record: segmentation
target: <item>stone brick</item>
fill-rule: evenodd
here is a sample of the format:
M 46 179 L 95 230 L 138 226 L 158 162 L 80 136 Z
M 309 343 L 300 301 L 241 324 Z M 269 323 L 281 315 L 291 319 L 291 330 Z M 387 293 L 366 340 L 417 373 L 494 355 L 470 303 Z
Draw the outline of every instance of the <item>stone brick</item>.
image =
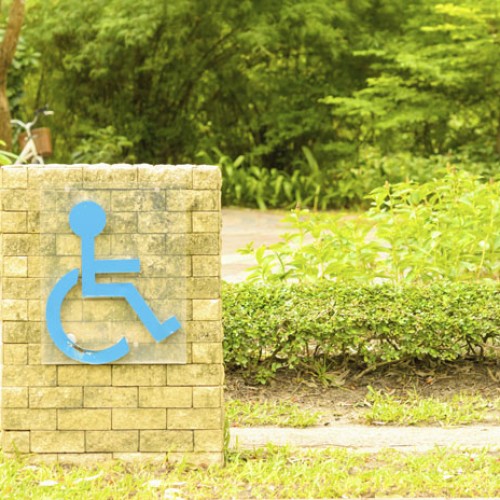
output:
M 201 429 L 212 430 L 222 429 L 222 410 L 219 408 L 195 408 L 191 409 L 167 409 L 167 427 L 169 430 L 178 429 L 192 429 L 197 430 Z
M 136 315 L 130 306 L 124 300 L 120 301 L 112 298 L 110 299 L 89 299 L 84 301 L 83 304 L 82 313 L 83 321 L 93 322 L 108 321 L 124 321 L 136 319 Z
M 37 278 L 31 278 L 24 280 L 26 285 L 26 299 L 34 299 L 39 300 L 42 295 L 42 283 L 41 279 Z
M 41 339 L 41 322 L 35 322 L 31 321 L 27 323 L 27 339 L 28 343 L 40 343 Z
M 28 320 L 28 302 L 25 300 L 3 299 L 2 304 L 2 319 L 5 321 L 13 321 Z
M 82 387 L 53 387 L 49 388 L 41 387 L 29 388 L 29 404 L 30 408 L 78 408 L 83 406 L 83 391 Z
M 76 256 L 80 257 L 81 253 L 81 241 L 79 237 L 73 234 L 57 234 L 52 247 L 42 250 L 42 254 L 46 255 L 50 255 L 54 254 L 60 256 Z M 95 254 L 97 257 L 102 256 L 109 256 L 111 247 L 111 239 L 109 235 L 101 235 L 95 239 Z M 54 237 L 48 234 L 46 240 L 52 242 L 48 239 Z
M 112 368 L 112 382 L 113 386 L 162 386 L 166 385 L 166 366 L 162 365 L 114 365 Z
M 4 408 L 2 416 L 2 426 L 4 430 L 55 430 L 57 421 L 56 418 L 56 409 L 16 409 Z
M 78 300 L 66 299 L 63 303 L 61 310 L 61 318 L 64 323 L 69 322 L 79 322 L 83 321 L 83 301 L 79 299 Z
M 223 396 L 222 389 L 219 385 L 215 387 L 193 387 L 193 407 L 198 408 L 217 408 L 223 406 Z
M 81 241 L 79 237 L 75 235 L 56 235 L 56 254 L 59 255 L 73 255 L 73 256 L 81 254 Z
M 187 452 L 181 453 L 168 453 L 168 461 L 171 463 L 176 463 L 180 462 L 200 468 L 205 469 L 213 465 L 223 465 L 224 461 L 224 454 L 221 452 L 195 452 L 191 453 Z
M 139 184 L 143 187 L 166 187 L 170 189 L 192 189 L 193 181 L 192 167 L 188 165 L 180 165 L 176 166 L 170 165 L 156 165 L 154 166 L 142 166 L 138 169 L 139 179 Z
M 8 190 L 2 190 L 1 197 L 0 196 L 1 206 L 2 210 L 7 211 L 27 211 L 29 208 L 29 202 L 28 191 L 19 189 L 19 190 L 6 189 Z
M 192 210 L 197 211 L 216 211 L 220 210 L 221 206 L 221 196 L 219 191 L 211 190 L 201 190 L 199 191 L 193 191 L 193 201 Z
M 170 189 L 166 191 L 166 208 L 168 211 L 177 212 L 190 211 L 193 209 L 194 197 L 193 191 L 189 190 L 174 190 Z
M 201 452 L 218 452 L 222 451 L 224 439 L 223 430 L 194 430 L 194 451 Z
M 193 300 L 193 320 L 198 321 L 203 321 L 220 320 L 222 315 L 222 305 L 220 299 L 210 299 L 208 300 Z
M 222 346 L 220 342 L 216 343 L 193 343 L 192 348 L 192 362 L 196 364 L 218 364 L 223 362 Z
M 56 256 L 56 235 L 50 234 L 40 234 L 38 244 L 38 249 L 31 251 L 31 254 L 39 253 L 40 255 L 49 256 Z M 29 235 L 36 237 L 39 235 Z
M 59 409 L 57 412 L 57 428 L 60 430 L 111 430 L 111 409 Z
M 40 300 L 28 300 L 28 317 L 29 321 L 34 322 L 41 321 L 44 317 L 42 311 L 42 305 Z
M 193 233 L 193 242 L 191 250 L 193 255 L 219 255 L 220 249 L 220 237 L 218 233 Z
M 4 408 L 28 408 L 28 387 L 2 387 L 2 393 L 1 400 Z
M 110 461 L 113 459 L 112 453 L 62 453 L 57 455 L 57 459 L 58 463 L 72 466 L 81 467 L 85 467 L 89 468 L 94 467 L 98 463 Z
M 44 207 L 40 207 L 44 210 L 40 212 L 39 228 L 41 233 L 51 234 L 55 233 L 60 234 L 73 234 L 70 228 L 68 218 L 68 212 L 64 212 L 44 211 L 48 208 Z M 31 216 L 32 212 L 28 213 L 28 218 Z
M 143 267 L 143 256 L 153 255 L 164 256 L 165 252 L 165 234 L 143 234 L 139 235 L 123 234 L 113 235 L 111 237 L 111 255 L 128 256 L 134 256 L 141 255 L 141 274 Z
M 222 384 L 223 380 L 223 369 L 221 364 L 193 364 L 189 365 L 167 365 L 167 381 L 169 386 L 184 386 L 188 385 L 197 386 L 212 386 Z
M 1 170 L 2 180 L 2 188 L 19 189 L 27 189 L 28 185 L 28 180 L 27 167 L 22 167 L 18 166 L 14 167 L 3 166 Z
M 2 449 L 4 453 L 30 453 L 30 431 L 4 431 L 2 438 Z
M 33 258 L 29 257 L 28 260 L 28 277 L 40 277 L 49 278 L 60 277 L 72 269 L 77 268 L 81 265 L 81 260 L 80 256 L 46 256 L 42 258 L 38 257 Z
M 221 260 L 219 255 L 197 255 L 192 257 L 193 276 L 198 277 L 220 277 L 221 271 Z
M 26 343 L 28 340 L 28 323 L 24 321 L 3 321 L 3 343 Z
M 192 407 L 192 387 L 139 387 L 139 407 L 156 408 L 173 408 Z
M 27 260 L 27 276 L 36 278 L 44 276 L 43 270 L 45 269 L 42 263 L 42 258 L 39 256 L 29 256 Z
M 111 210 L 116 211 L 133 211 L 140 212 L 163 211 L 165 210 L 165 191 L 158 188 L 157 189 L 141 190 L 116 190 L 112 192 Z
M 107 386 L 111 385 L 111 365 L 61 365 L 57 367 L 57 382 L 59 386 Z
M 140 432 L 140 451 L 145 452 L 165 452 L 167 453 L 171 451 L 178 452 L 186 452 L 193 451 L 193 431 L 149 430 L 144 430 Z
M 209 342 L 221 342 L 223 337 L 222 325 L 221 321 L 195 321 L 191 322 L 186 322 L 184 326 L 186 333 L 188 342 L 202 342 L 200 343 Z
M 218 278 L 208 277 L 196 277 L 188 280 L 187 281 L 189 297 L 193 299 L 218 299 L 220 296 L 220 281 Z
M 31 465 L 54 465 L 58 463 L 59 454 L 55 453 L 44 453 L 42 454 L 32 454 L 26 457 L 26 462 Z
M 130 463 L 151 464 L 158 464 L 160 467 L 165 465 L 166 457 L 165 453 L 151 452 L 152 453 L 142 452 L 132 452 L 128 453 L 118 452 L 114 452 L 112 455 L 114 460 L 118 460 L 122 462 Z
M 9 365 L 3 366 L 3 387 L 47 387 L 56 385 L 56 367 L 52 366 L 26 365 L 27 366 Z
M 220 198 L 220 192 L 213 190 L 191 191 L 176 191 L 168 190 L 166 193 L 166 202 L 167 210 L 174 211 L 197 211 L 212 212 L 220 210 L 221 199 Z M 220 227 L 217 227 L 217 232 Z
M 29 344 L 28 347 L 28 364 L 33 365 L 39 365 L 42 363 L 41 356 L 41 345 L 39 344 Z
M 27 284 L 28 280 L 25 278 L 2 278 L 2 295 L 3 299 L 27 299 Z
M 103 233 L 108 234 L 136 234 L 138 231 L 138 214 L 134 212 L 112 212 L 108 214 L 106 227 L 104 229 Z
M 137 165 L 111 165 L 102 164 L 98 165 L 86 165 L 83 169 L 83 188 L 95 188 L 102 189 L 109 188 L 114 189 L 125 188 L 129 188 L 137 183 L 138 178 Z
M 193 238 L 193 234 L 167 234 L 165 240 L 166 250 L 166 254 L 170 256 L 180 255 L 189 256 L 192 252 Z
M 33 189 L 46 188 L 76 188 L 82 186 L 82 170 L 81 166 L 71 165 L 47 165 L 42 168 L 28 168 L 28 187 Z
M 210 212 L 192 212 L 192 220 L 193 232 L 198 233 L 218 233 L 221 228 L 221 217 L 219 211 L 214 211 Z
M 3 365 L 26 365 L 28 362 L 28 350 L 26 344 L 3 344 Z
M 25 256 L 7 256 L 3 255 L 3 277 L 18 277 L 23 278 L 28 276 L 28 258 Z
M 36 430 L 31 432 L 31 451 L 37 453 L 76 453 L 85 451 L 85 436 L 84 431 L 67 431 L 63 430 L 53 431 L 40 431 Z
M 207 189 L 216 190 L 220 189 L 222 181 L 221 176 L 221 172 L 219 168 L 215 166 L 201 165 L 203 166 L 196 166 L 193 170 L 193 189 L 198 190 L 202 190 Z
M 2 212 L 1 227 L 3 233 L 23 233 L 27 232 L 27 212 L 23 211 L 21 212 L 14 211 L 12 212 Z
M 85 431 L 86 435 L 86 452 L 136 452 L 139 448 L 139 431 L 135 430 L 123 430 L 101 431 Z
M 151 409 L 135 408 L 133 409 L 112 409 L 112 429 L 130 430 L 135 429 L 166 429 L 166 409 Z
M 84 407 L 91 408 L 104 408 L 108 407 L 115 408 L 136 408 L 138 405 L 138 391 L 137 387 L 84 387 Z
M 41 230 L 40 223 L 40 212 L 38 211 L 31 211 L 27 213 L 27 232 L 29 233 L 33 233 L 40 234 Z
M 141 274 L 143 279 L 159 277 L 163 278 L 176 277 L 189 277 L 191 274 L 191 261 L 188 255 L 147 255 L 141 259 Z M 173 285 L 177 285 L 177 288 L 186 289 L 187 285 L 187 280 L 178 280 L 177 283 L 163 279 L 155 283 L 148 280 L 145 289 L 147 293 L 151 283 L 155 284 L 158 288 L 167 292 L 171 290 L 170 295 L 182 299 L 174 289 Z
M 143 212 L 138 214 L 138 233 L 167 233 L 171 234 L 176 233 L 190 233 L 192 230 L 192 223 L 190 213 L 184 212 Z
M 40 239 L 38 235 L 32 234 L 3 234 L 2 249 L 4 256 L 18 256 L 37 255 L 40 249 Z
M 111 209 L 111 196 L 113 191 L 106 189 L 100 189 L 82 190 L 78 189 L 70 190 L 60 190 L 48 192 L 46 190 L 43 194 L 45 202 L 43 208 L 53 214 L 53 212 L 63 213 L 66 219 L 71 208 L 78 203 L 84 201 L 93 201 L 97 203 L 108 213 Z M 65 231 L 69 233 L 71 231 Z

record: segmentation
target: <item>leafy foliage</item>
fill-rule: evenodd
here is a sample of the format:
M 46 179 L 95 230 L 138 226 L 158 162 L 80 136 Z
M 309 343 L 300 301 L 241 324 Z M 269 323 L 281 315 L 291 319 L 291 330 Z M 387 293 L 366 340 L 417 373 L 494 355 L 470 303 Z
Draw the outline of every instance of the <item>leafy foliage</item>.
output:
M 11 102 L 22 117 L 46 102 L 56 111 L 52 127 L 57 161 L 123 161 L 189 163 L 200 157 L 223 166 L 225 203 L 264 207 L 307 207 L 317 209 L 362 206 L 364 195 L 387 181 L 393 184 L 409 180 L 425 182 L 433 179 L 436 170 L 449 163 L 487 178 L 498 175 L 500 152 L 500 110 L 497 97 L 500 89 L 500 60 L 497 36 L 500 18 L 495 2 L 488 0 L 456 0 L 446 3 L 436 0 L 365 0 L 353 3 L 336 0 L 246 1 L 184 0 L 175 2 L 136 0 L 87 1 L 67 0 L 33 0 L 28 6 L 24 45 L 19 53 Z
M 500 237 L 498 231 L 500 224 L 500 185 L 499 181 L 481 182 L 476 176 L 450 169 L 437 179 L 420 185 L 408 182 L 393 185 L 387 184 L 373 191 L 368 197 L 374 204 L 369 211 L 354 218 L 340 215 L 310 214 L 304 211 L 295 211 L 285 219 L 291 226 L 291 231 L 283 235 L 282 241 L 267 247 L 263 246 L 255 250 L 250 245 L 242 253 L 254 253 L 257 262 L 248 278 L 251 282 L 302 281 L 330 280 L 341 281 L 406 283 L 413 282 L 431 282 L 437 279 L 455 281 L 498 280 L 500 268 Z
M 251 283 L 224 286 L 223 292 L 224 314 L 224 358 L 228 368 L 245 370 L 258 381 L 265 382 L 280 368 L 302 368 L 312 372 L 320 365 L 332 365 L 348 360 L 353 360 L 370 368 L 382 363 L 412 359 L 446 361 L 456 360 L 464 356 L 491 353 L 500 348 L 500 288 L 493 284 L 435 283 L 423 286 L 400 286 L 318 282 L 314 284 L 277 284 L 257 286 Z

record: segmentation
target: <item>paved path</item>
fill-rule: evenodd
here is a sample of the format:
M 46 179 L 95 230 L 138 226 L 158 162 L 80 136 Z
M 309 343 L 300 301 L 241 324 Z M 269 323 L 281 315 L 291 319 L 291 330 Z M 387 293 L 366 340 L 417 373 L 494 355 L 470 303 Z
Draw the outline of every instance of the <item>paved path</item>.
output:
M 267 444 L 288 445 L 309 448 L 341 447 L 362 451 L 375 452 L 385 448 L 393 448 L 403 451 L 414 451 L 423 452 L 432 449 L 436 446 L 454 446 L 464 448 L 482 448 L 487 447 L 493 450 L 500 450 L 500 427 L 486 425 L 457 427 L 453 428 L 431 427 L 389 427 L 354 425 L 336 425 L 329 427 L 316 427 L 301 429 L 264 427 L 244 428 L 232 428 L 230 432 L 231 436 L 230 446 L 234 448 L 247 449 L 262 447 Z
M 280 222 L 288 212 L 284 211 L 261 211 L 252 209 L 224 208 L 222 212 L 222 276 L 225 281 L 235 282 L 243 280 L 246 274 L 245 270 L 256 262 L 252 256 L 243 256 L 236 251 L 253 241 L 256 247 L 265 244 L 270 244 L 279 241 L 279 235 L 286 231 L 285 223 Z

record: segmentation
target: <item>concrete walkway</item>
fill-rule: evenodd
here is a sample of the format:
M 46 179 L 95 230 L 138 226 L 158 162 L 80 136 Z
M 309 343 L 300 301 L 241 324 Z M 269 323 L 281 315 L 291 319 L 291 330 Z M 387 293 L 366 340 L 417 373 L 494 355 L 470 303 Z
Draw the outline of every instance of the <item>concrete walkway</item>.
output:
M 280 221 L 290 212 L 284 211 L 263 211 L 251 209 L 231 208 L 223 208 L 222 213 L 222 277 L 225 281 L 234 282 L 242 281 L 246 274 L 245 270 L 256 262 L 252 255 L 241 255 L 237 251 L 253 241 L 255 248 L 263 244 L 271 244 L 279 241 L 279 235 L 286 231 L 286 225 Z
M 265 446 L 271 444 L 282 446 L 287 445 L 308 448 L 318 448 L 337 447 L 369 452 L 376 452 L 386 448 L 393 448 L 401 451 L 418 452 L 425 452 L 435 447 L 486 448 L 493 450 L 500 450 L 500 427 L 485 425 L 457 427 L 452 428 L 432 427 L 386 427 L 343 424 L 326 427 L 317 427 L 301 429 L 289 428 L 258 427 L 248 428 L 231 428 L 230 433 L 231 437 L 230 447 L 240 449 L 251 449 Z

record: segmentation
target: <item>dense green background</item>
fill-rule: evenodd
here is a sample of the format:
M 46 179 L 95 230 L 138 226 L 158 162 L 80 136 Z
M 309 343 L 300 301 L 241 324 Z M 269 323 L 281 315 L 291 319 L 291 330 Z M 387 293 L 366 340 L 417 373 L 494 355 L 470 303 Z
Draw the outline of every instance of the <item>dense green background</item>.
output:
M 155 0 L 31 0 L 28 5 L 22 45 L 9 84 L 14 115 L 28 118 L 36 107 L 48 103 L 57 112 L 49 121 L 55 141 L 55 160 L 65 162 L 214 162 L 223 164 L 226 181 L 225 203 L 290 206 L 296 202 L 325 208 L 356 205 L 368 191 L 384 181 L 427 180 L 448 163 L 463 165 L 470 171 L 491 176 L 499 174 L 500 134 L 499 0 L 454 0 L 445 4 L 434 0 Z

